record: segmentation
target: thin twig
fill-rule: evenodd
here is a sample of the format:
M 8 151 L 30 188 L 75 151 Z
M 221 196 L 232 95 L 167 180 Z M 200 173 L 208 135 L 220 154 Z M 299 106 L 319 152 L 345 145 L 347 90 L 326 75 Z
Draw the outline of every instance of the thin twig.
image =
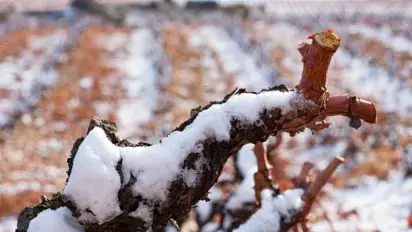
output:
M 338 167 L 340 165 L 345 162 L 344 158 L 340 156 L 336 156 L 323 171 L 319 173 L 315 179 L 309 186 L 302 197 L 305 202 L 309 208 L 310 210 L 310 207 L 317 196 L 326 183 L 328 182 L 332 175 Z

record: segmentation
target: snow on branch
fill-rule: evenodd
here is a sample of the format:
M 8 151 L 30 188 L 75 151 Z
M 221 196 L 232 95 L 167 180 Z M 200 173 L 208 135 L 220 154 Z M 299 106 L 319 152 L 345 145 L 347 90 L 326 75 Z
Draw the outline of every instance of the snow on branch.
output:
M 256 196 L 257 203 L 260 208 L 242 225 L 238 229 L 234 230 L 235 232 L 258 231 L 287 231 L 293 227 L 298 232 L 300 227 L 303 231 L 307 231 L 306 218 L 311 209 L 313 203 L 323 187 L 330 179 L 335 170 L 345 161 L 342 157 L 337 156 L 330 162 L 328 166 L 317 175 L 313 182 L 309 182 L 308 177 L 310 170 L 315 166 L 309 162 L 305 162 L 302 166 L 301 172 L 297 177 L 293 178 L 295 188 L 287 190 L 281 194 L 279 189 L 275 189 L 269 183 L 273 180 L 269 172 L 261 173 L 267 175 L 263 178 L 255 178 L 255 187 L 256 195 L 260 194 L 260 197 Z M 258 169 L 256 173 L 260 173 L 262 169 L 262 163 L 264 166 L 263 170 L 269 170 L 267 162 L 265 162 L 263 157 L 268 155 L 263 150 L 264 148 L 262 143 L 257 143 L 254 150 L 257 157 Z
M 238 229 L 234 230 L 234 232 L 246 232 L 257 231 L 261 232 L 266 231 L 279 231 L 282 229 L 284 222 L 290 222 L 295 215 L 302 210 L 304 203 L 302 200 L 303 189 L 286 190 L 282 195 L 278 195 L 274 196 L 272 191 L 266 189 L 261 192 L 262 198 L 262 205 L 260 209 L 253 214 L 245 224 L 241 225 Z
M 116 136 L 116 125 L 112 122 L 96 118 L 92 118 L 86 137 L 78 139 L 74 144 L 68 163 L 68 176 L 65 188 L 51 199 L 44 199 L 36 206 L 26 208 L 19 217 L 17 232 L 34 231 L 57 231 L 68 226 L 74 229 L 69 231 L 97 231 L 146 231 L 165 226 L 169 220 L 181 220 L 199 200 L 207 199 L 207 194 L 218 178 L 227 159 L 241 149 L 243 145 L 266 140 L 270 136 L 284 131 L 293 135 L 306 128 L 319 130 L 329 125 L 323 121 L 329 113 L 333 115 L 339 114 L 348 116 L 358 124 L 360 119 L 370 122 L 376 122 L 376 111 L 372 103 L 367 102 L 368 110 L 352 110 L 358 107 L 362 108 L 365 104 L 341 104 L 348 110 L 334 111 L 332 100 L 328 105 L 329 95 L 326 91 L 326 73 L 331 57 L 339 45 L 339 38 L 332 32 L 328 30 L 312 35 L 313 43 L 298 48 L 303 56 L 304 67 L 301 84 L 295 89 L 289 89 L 283 85 L 273 87 L 257 93 L 242 89 L 234 91 L 219 102 L 213 102 L 202 108 L 193 110 L 190 114 L 190 118 L 173 131 L 170 135 L 153 145 L 143 143 L 133 144 Z M 303 191 L 294 190 L 272 198 L 270 190 L 263 190 L 261 210 L 278 215 L 282 218 L 299 212 Z M 67 224 L 63 226 L 50 222 L 50 217 Z M 268 225 L 278 228 L 276 223 Z M 243 228 L 249 228 L 247 222 Z M 370 116 L 365 117 L 364 112 Z

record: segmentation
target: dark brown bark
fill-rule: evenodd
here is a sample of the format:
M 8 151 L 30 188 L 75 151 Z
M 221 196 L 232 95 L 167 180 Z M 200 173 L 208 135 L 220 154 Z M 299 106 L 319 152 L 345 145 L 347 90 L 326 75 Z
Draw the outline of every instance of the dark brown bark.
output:
M 230 122 L 230 141 L 218 141 L 215 137 L 210 137 L 202 141 L 197 142 L 203 146 L 203 152 L 187 154 L 186 158 L 180 165 L 180 169 L 193 168 L 196 161 L 201 157 L 207 161 L 203 163 L 203 167 L 198 172 L 197 185 L 188 187 L 180 176 L 171 182 L 168 195 L 165 201 L 153 203 L 139 195 L 134 195 L 131 188 L 135 179 L 131 178 L 130 183 L 123 183 L 122 168 L 122 160 L 116 165 L 123 186 L 118 192 L 118 199 L 123 213 L 110 221 L 101 225 L 95 224 L 85 224 L 84 228 L 90 232 L 109 232 L 120 231 L 124 232 L 145 231 L 150 228 L 141 220 L 127 215 L 138 208 L 140 204 L 150 205 L 153 210 L 153 229 L 164 226 L 171 218 L 178 221 L 188 213 L 196 202 L 202 199 L 206 199 L 209 190 L 217 180 L 227 159 L 234 154 L 246 143 L 255 143 L 259 141 L 264 141 L 270 136 L 282 132 L 288 132 L 293 135 L 307 127 L 314 130 L 317 121 L 322 120 L 327 116 L 326 104 L 329 96 L 326 92 L 326 73 L 331 58 L 339 45 L 336 46 L 336 39 L 329 30 L 313 35 L 314 43 L 310 45 L 307 44 L 298 49 L 303 56 L 304 67 L 301 82 L 297 88 L 305 97 L 315 103 L 299 104 L 293 105 L 294 109 L 286 113 L 279 108 L 262 109 L 258 122 L 246 122 L 233 118 Z M 42 211 L 49 208 L 54 209 L 60 206 L 67 206 L 76 218 L 79 214 L 74 202 L 57 194 L 55 199 L 49 200 L 45 199 L 39 204 L 31 208 L 26 208 L 19 217 L 17 232 L 23 232 L 27 231 L 30 221 Z M 369 115 L 364 118 L 373 123 L 372 119 L 376 112 L 369 114 L 364 111 L 375 111 L 374 105 L 363 103 L 350 104 L 347 111 L 343 110 L 344 107 L 336 106 L 334 102 L 341 99 L 332 99 L 329 105 L 329 113 L 334 114 L 343 114 L 348 117 L 348 111 L 353 116 L 359 113 Z M 117 125 L 108 121 L 93 118 L 88 131 L 95 127 L 102 128 L 111 142 L 118 146 L 150 146 L 147 144 L 134 144 L 124 140 L 120 140 L 115 134 Z M 246 93 L 242 88 L 233 92 L 219 102 L 213 102 L 203 108 L 192 111 L 190 118 L 174 130 L 184 132 L 186 127 L 194 121 L 199 112 L 207 110 L 214 104 L 224 104 L 231 96 Z M 71 171 L 78 148 L 83 141 L 82 137 L 75 142 L 68 163 L 68 178 L 70 178 Z M 282 85 L 262 91 L 293 91 Z M 290 228 L 291 223 L 283 223 L 281 228 Z
M 160 202 L 153 205 L 154 209 L 153 216 L 153 228 L 164 226 L 171 218 L 178 220 L 186 215 L 192 208 L 196 202 L 207 197 L 207 193 L 217 180 L 227 159 L 234 154 L 246 143 L 255 143 L 259 141 L 264 141 L 271 135 L 275 135 L 281 131 L 283 123 L 289 122 L 297 117 L 304 117 L 310 114 L 314 114 L 318 111 L 318 107 L 311 105 L 297 105 L 295 110 L 283 115 L 281 108 L 265 109 L 260 113 L 260 122 L 252 123 L 247 123 L 234 119 L 231 120 L 230 141 L 218 141 L 212 137 L 202 141 L 203 149 L 202 153 L 190 153 L 181 165 L 182 169 L 193 167 L 195 162 L 201 157 L 207 160 L 199 173 L 198 184 L 193 187 L 188 187 L 182 179 L 178 178 L 171 183 L 170 192 L 165 202 Z M 137 196 L 133 195 L 130 187 L 133 183 L 133 177 L 130 183 L 126 183 L 125 187 L 121 188 L 118 193 L 119 202 L 123 213 L 112 220 L 101 225 L 93 224 L 85 224 L 86 231 L 146 231 L 147 227 L 142 220 L 126 216 L 131 212 L 135 210 L 140 204 L 148 204 L 148 201 L 141 196 Z M 145 146 L 148 144 L 133 144 L 124 140 L 120 140 L 115 134 L 116 130 L 116 126 L 113 122 L 93 118 L 89 127 L 88 133 L 95 127 L 101 127 L 105 132 L 110 141 L 117 146 Z M 72 156 L 68 159 L 69 169 L 68 174 L 70 175 L 74 159 L 77 151 L 84 138 L 80 138 L 76 142 L 72 150 Z M 18 231 L 22 232 L 27 230 L 28 223 L 33 217 L 22 217 L 18 226 Z M 63 198 L 61 206 L 67 206 L 76 216 L 78 215 L 75 203 Z M 240 90 L 227 96 L 223 101 L 212 103 L 199 111 L 207 110 L 212 104 L 224 104 L 234 94 L 243 94 L 247 92 L 243 90 Z M 198 114 L 192 114 L 193 116 L 176 129 L 184 132 L 185 128 L 194 121 Z M 292 91 L 283 86 L 279 86 L 263 91 Z M 42 209 L 46 209 L 47 202 L 38 207 Z M 30 209 L 25 209 L 22 214 L 23 216 Z M 121 171 L 121 161 L 118 166 Z

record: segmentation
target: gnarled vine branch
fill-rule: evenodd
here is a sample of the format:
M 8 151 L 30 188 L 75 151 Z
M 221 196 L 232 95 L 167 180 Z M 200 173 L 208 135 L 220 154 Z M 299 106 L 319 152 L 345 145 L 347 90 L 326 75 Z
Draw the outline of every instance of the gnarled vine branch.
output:
M 135 144 L 119 139 L 115 134 L 117 125 L 108 121 L 93 118 L 85 138 L 80 138 L 75 142 L 68 163 L 68 178 L 65 188 L 51 199 L 44 199 L 36 206 L 27 208 L 20 214 L 17 232 L 38 231 L 48 227 L 41 226 L 48 221 L 45 212 L 63 207 L 70 210 L 80 229 L 75 231 L 105 232 L 122 231 L 145 231 L 164 226 L 171 219 L 178 221 L 186 215 L 199 200 L 206 199 L 209 190 L 217 180 L 227 159 L 247 143 L 256 143 L 278 133 L 287 132 L 293 135 L 306 128 L 318 130 L 330 125 L 322 121 L 329 115 L 343 115 L 373 123 L 376 119 L 376 111 L 373 104 L 363 100 L 344 99 L 337 97 L 330 97 L 326 90 L 326 73 L 332 56 L 339 46 L 340 40 L 332 31 L 328 30 L 310 36 L 313 40 L 312 44 L 302 44 L 298 50 L 302 54 L 304 66 L 301 81 L 295 90 L 282 85 L 263 90 L 259 93 L 249 92 L 243 89 L 237 90 L 228 95 L 221 101 L 212 103 L 191 113 L 190 118 L 179 126 L 174 132 L 156 144 Z M 291 224 L 284 222 L 280 228 L 287 228 Z M 93 171 L 94 169 L 105 170 L 101 172 Z

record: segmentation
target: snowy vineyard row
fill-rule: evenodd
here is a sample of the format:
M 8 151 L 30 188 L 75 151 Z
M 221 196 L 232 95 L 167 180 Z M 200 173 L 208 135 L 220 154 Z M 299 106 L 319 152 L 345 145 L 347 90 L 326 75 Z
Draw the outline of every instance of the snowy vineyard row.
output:
M 324 167 L 334 154 L 352 155 L 354 160 L 347 170 L 360 170 L 358 176 L 346 176 L 342 170 L 342 179 L 353 180 L 355 189 L 327 188 L 328 196 L 323 204 L 328 204 L 327 213 L 337 231 L 347 231 L 357 227 L 363 230 L 405 228 L 412 200 L 404 194 L 412 189 L 409 178 L 403 182 L 402 156 L 412 156 L 412 148 L 405 147 L 411 140 L 411 123 L 406 116 L 412 112 L 412 83 L 409 78 L 412 72 L 410 29 L 404 26 L 394 28 L 393 24 L 403 25 L 402 17 L 387 21 L 385 16 L 364 17 L 355 24 L 346 18 L 325 20 L 309 16 L 306 20 L 293 14 L 270 20 L 229 21 L 223 24 L 213 23 L 220 18 L 200 23 L 188 23 L 160 21 L 150 26 L 117 28 L 103 24 L 97 25 L 88 17 L 81 18 L 76 27 L 64 26 L 44 32 L 36 32 L 37 29 L 24 29 L 0 38 L 5 50 L 0 66 L 3 76 L 0 81 L 0 124 L 5 128 L 0 134 L 0 162 L 5 164 L 0 169 L 0 200 L 2 204 L 2 215 L 17 213 L 27 202 L 15 204 L 16 199 L 32 194 L 34 203 L 42 193 L 59 190 L 65 179 L 65 157 L 76 138 L 82 136 L 90 118 L 94 115 L 115 120 L 119 126 L 120 136 L 136 141 L 156 141 L 186 118 L 190 110 L 213 100 L 218 100 L 237 86 L 255 90 L 281 83 L 294 84 L 300 77 L 301 58 L 296 49 L 299 40 L 314 31 L 332 27 L 341 37 L 343 42 L 341 50 L 334 57 L 330 74 L 331 91 L 360 93 L 375 100 L 382 115 L 382 124 L 374 128 L 367 127 L 360 132 L 349 131 L 342 126 L 347 121 L 335 120 L 333 129 L 321 134 L 311 146 L 308 133 L 302 134 L 295 138 L 286 138 L 281 147 L 284 157 L 289 160 L 289 172 L 296 172 L 301 163 L 309 159 L 318 161 L 319 167 Z M 202 222 L 212 214 L 212 204 L 223 201 L 228 210 L 254 200 L 252 175 L 257 166 L 246 164 L 254 162 L 250 147 L 246 147 L 238 154 L 237 167 L 245 166 L 244 177 L 235 193 L 229 197 L 216 186 L 211 202 L 201 202 L 195 211 L 204 231 L 214 231 L 217 222 Z M 367 173 L 356 166 L 371 165 L 379 152 L 391 157 L 387 169 L 379 167 Z M 221 177 L 221 181 L 237 181 L 230 163 Z M 315 221 L 315 228 L 329 228 L 328 219 Z M 347 212 L 357 210 L 357 217 L 341 218 L 340 210 Z M 329 135 L 340 138 L 340 142 L 331 144 L 326 141 Z M 359 148 L 359 139 L 363 140 L 362 150 L 351 154 L 353 146 Z M 390 182 L 382 182 L 368 176 L 378 174 Z M 16 36 L 21 38 L 18 43 L 6 46 Z M 380 222 L 383 217 L 388 221 L 383 226 Z M 247 153 L 252 160 L 241 158 Z M 382 200 L 390 194 L 389 200 Z M 289 146 L 293 142 L 298 145 Z

